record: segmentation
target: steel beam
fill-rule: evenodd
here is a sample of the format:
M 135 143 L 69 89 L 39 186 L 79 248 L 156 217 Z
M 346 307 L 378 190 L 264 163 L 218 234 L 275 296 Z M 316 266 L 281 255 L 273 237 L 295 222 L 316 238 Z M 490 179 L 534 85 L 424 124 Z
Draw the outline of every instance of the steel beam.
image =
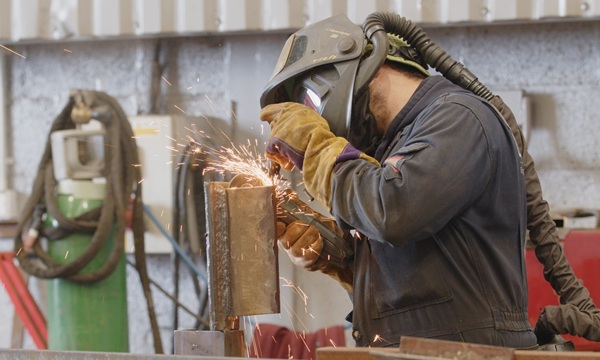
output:
M 91 352 L 62 351 L 42 350 L 5 349 L 4 349 L 0 349 L 0 360 L 12 360 L 16 359 L 25 360 L 189 360 L 193 359 L 200 360 L 247 360 L 247 358 L 241 357 L 207 356 L 168 355 L 141 354 L 123 353 Z

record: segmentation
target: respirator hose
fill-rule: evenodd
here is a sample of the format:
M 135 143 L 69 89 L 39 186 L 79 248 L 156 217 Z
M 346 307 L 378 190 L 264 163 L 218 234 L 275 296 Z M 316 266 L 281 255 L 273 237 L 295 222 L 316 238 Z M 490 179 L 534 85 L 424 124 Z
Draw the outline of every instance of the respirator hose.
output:
M 550 334 L 574 334 L 593 341 L 600 341 L 600 311 L 593 302 L 588 291 L 576 277 L 563 251 L 556 226 L 549 212 L 549 206 L 543 198 L 540 181 L 532 158 L 528 152 L 525 139 L 513 113 L 503 101 L 489 90 L 462 64 L 454 59 L 432 41 L 424 31 L 402 16 L 389 12 L 377 12 L 368 16 L 363 25 L 365 34 L 382 27 L 388 32 L 400 36 L 416 50 L 430 66 L 434 68 L 450 81 L 491 102 L 502 116 L 510 128 L 521 152 L 525 177 L 527 204 L 527 224 L 530 239 L 535 246 L 535 252 L 538 259 L 544 266 L 544 276 L 556 293 L 560 296 L 561 306 L 548 306 L 542 310 L 535 329 L 540 342 L 540 336 L 546 336 L 546 341 L 550 340 Z
M 389 12 L 377 12 L 368 16 L 363 26 L 365 30 L 365 34 L 370 33 L 372 28 L 376 28 L 383 27 L 388 32 L 396 34 L 403 38 L 414 48 L 418 51 L 426 62 L 441 73 L 449 80 L 458 85 L 488 100 L 492 98 L 493 94 L 462 64 L 454 59 L 430 39 L 423 30 L 416 26 L 409 20 L 397 14 Z

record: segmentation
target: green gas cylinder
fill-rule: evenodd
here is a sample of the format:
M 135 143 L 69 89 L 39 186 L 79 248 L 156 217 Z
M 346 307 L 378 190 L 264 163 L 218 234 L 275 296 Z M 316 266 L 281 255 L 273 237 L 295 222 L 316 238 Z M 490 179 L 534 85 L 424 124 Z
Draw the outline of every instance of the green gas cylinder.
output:
M 48 329 L 48 349 L 53 350 L 82 351 L 129 352 L 127 309 L 126 267 L 124 254 L 114 272 L 104 279 L 90 284 L 82 284 L 59 278 L 48 281 L 47 321 Z M 105 183 L 95 183 L 90 180 L 67 180 L 60 181 L 57 190 L 57 204 L 60 211 L 69 218 L 74 218 L 94 208 L 101 206 L 105 195 Z M 48 242 L 48 254 L 57 262 L 66 263 L 82 254 L 91 242 L 92 235 L 75 233 L 61 239 Z M 99 269 L 108 258 L 114 243 L 112 235 L 93 260 L 82 269 L 81 273 L 89 273 Z M 56 220 L 50 218 L 45 221 L 46 226 L 57 226 Z

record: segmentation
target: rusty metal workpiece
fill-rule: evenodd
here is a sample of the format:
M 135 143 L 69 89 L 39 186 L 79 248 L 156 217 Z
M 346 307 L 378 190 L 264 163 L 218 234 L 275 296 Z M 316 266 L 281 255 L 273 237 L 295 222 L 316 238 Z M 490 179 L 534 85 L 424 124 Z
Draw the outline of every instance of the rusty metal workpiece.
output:
M 275 195 L 273 186 L 229 187 L 229 183 L 221 182 L 211 182 L 206 184 L 208 241 L 208 266 L 211 331 L 226 331 L 238 329 L 233 320 L 239 316 L 278 313 L 280 309 L 277 247 L 276 242 Z

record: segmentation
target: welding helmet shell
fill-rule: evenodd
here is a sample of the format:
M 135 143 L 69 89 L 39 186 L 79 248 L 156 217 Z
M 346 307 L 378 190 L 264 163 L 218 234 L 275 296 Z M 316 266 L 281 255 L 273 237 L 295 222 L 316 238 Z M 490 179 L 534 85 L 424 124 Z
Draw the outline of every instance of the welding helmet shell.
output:
M 360 148 L 361 145 L 349 140 L 353 137 L 349 132 L 355 124 L 351 124 L 353 99 L 367 88 L 375 73 L 384 61 L 384 55 L 373 66 L 362 66 L 370 61 L 364 57 L 368 41 L 361 27 L 353 23 L 345 15 L 339 15 L 315 23 L 304 28 L 291 35 L 285 43 L 273 74 L 261 97 L 261 107 L 274 103 L 290 101 L 301 103 L 312 108 L 326 119 L 333 133 L 346 138 L 354 145 Z M 374 128 L 376 124 L 367 124 Z
M 334 134 L 344 137 L 358 149 L 370 155 L 374 152 L 378 142 L 377 124 L 369 108 L 369 84 L 386 59 L 412 67 L 427 76 L 427 65 L 405 41 L 396 35 L 386 33 L 384 27 L 365 23 L 364 28 L 352 23 L 345 15 L 338 15 L 315 23 L 298 31 L 288 38 L 281 53 L 274 72 L 261 97 L 261 107 L 274 103 L 289 101 L 301 103 L 312 108 L 325 118 Z

